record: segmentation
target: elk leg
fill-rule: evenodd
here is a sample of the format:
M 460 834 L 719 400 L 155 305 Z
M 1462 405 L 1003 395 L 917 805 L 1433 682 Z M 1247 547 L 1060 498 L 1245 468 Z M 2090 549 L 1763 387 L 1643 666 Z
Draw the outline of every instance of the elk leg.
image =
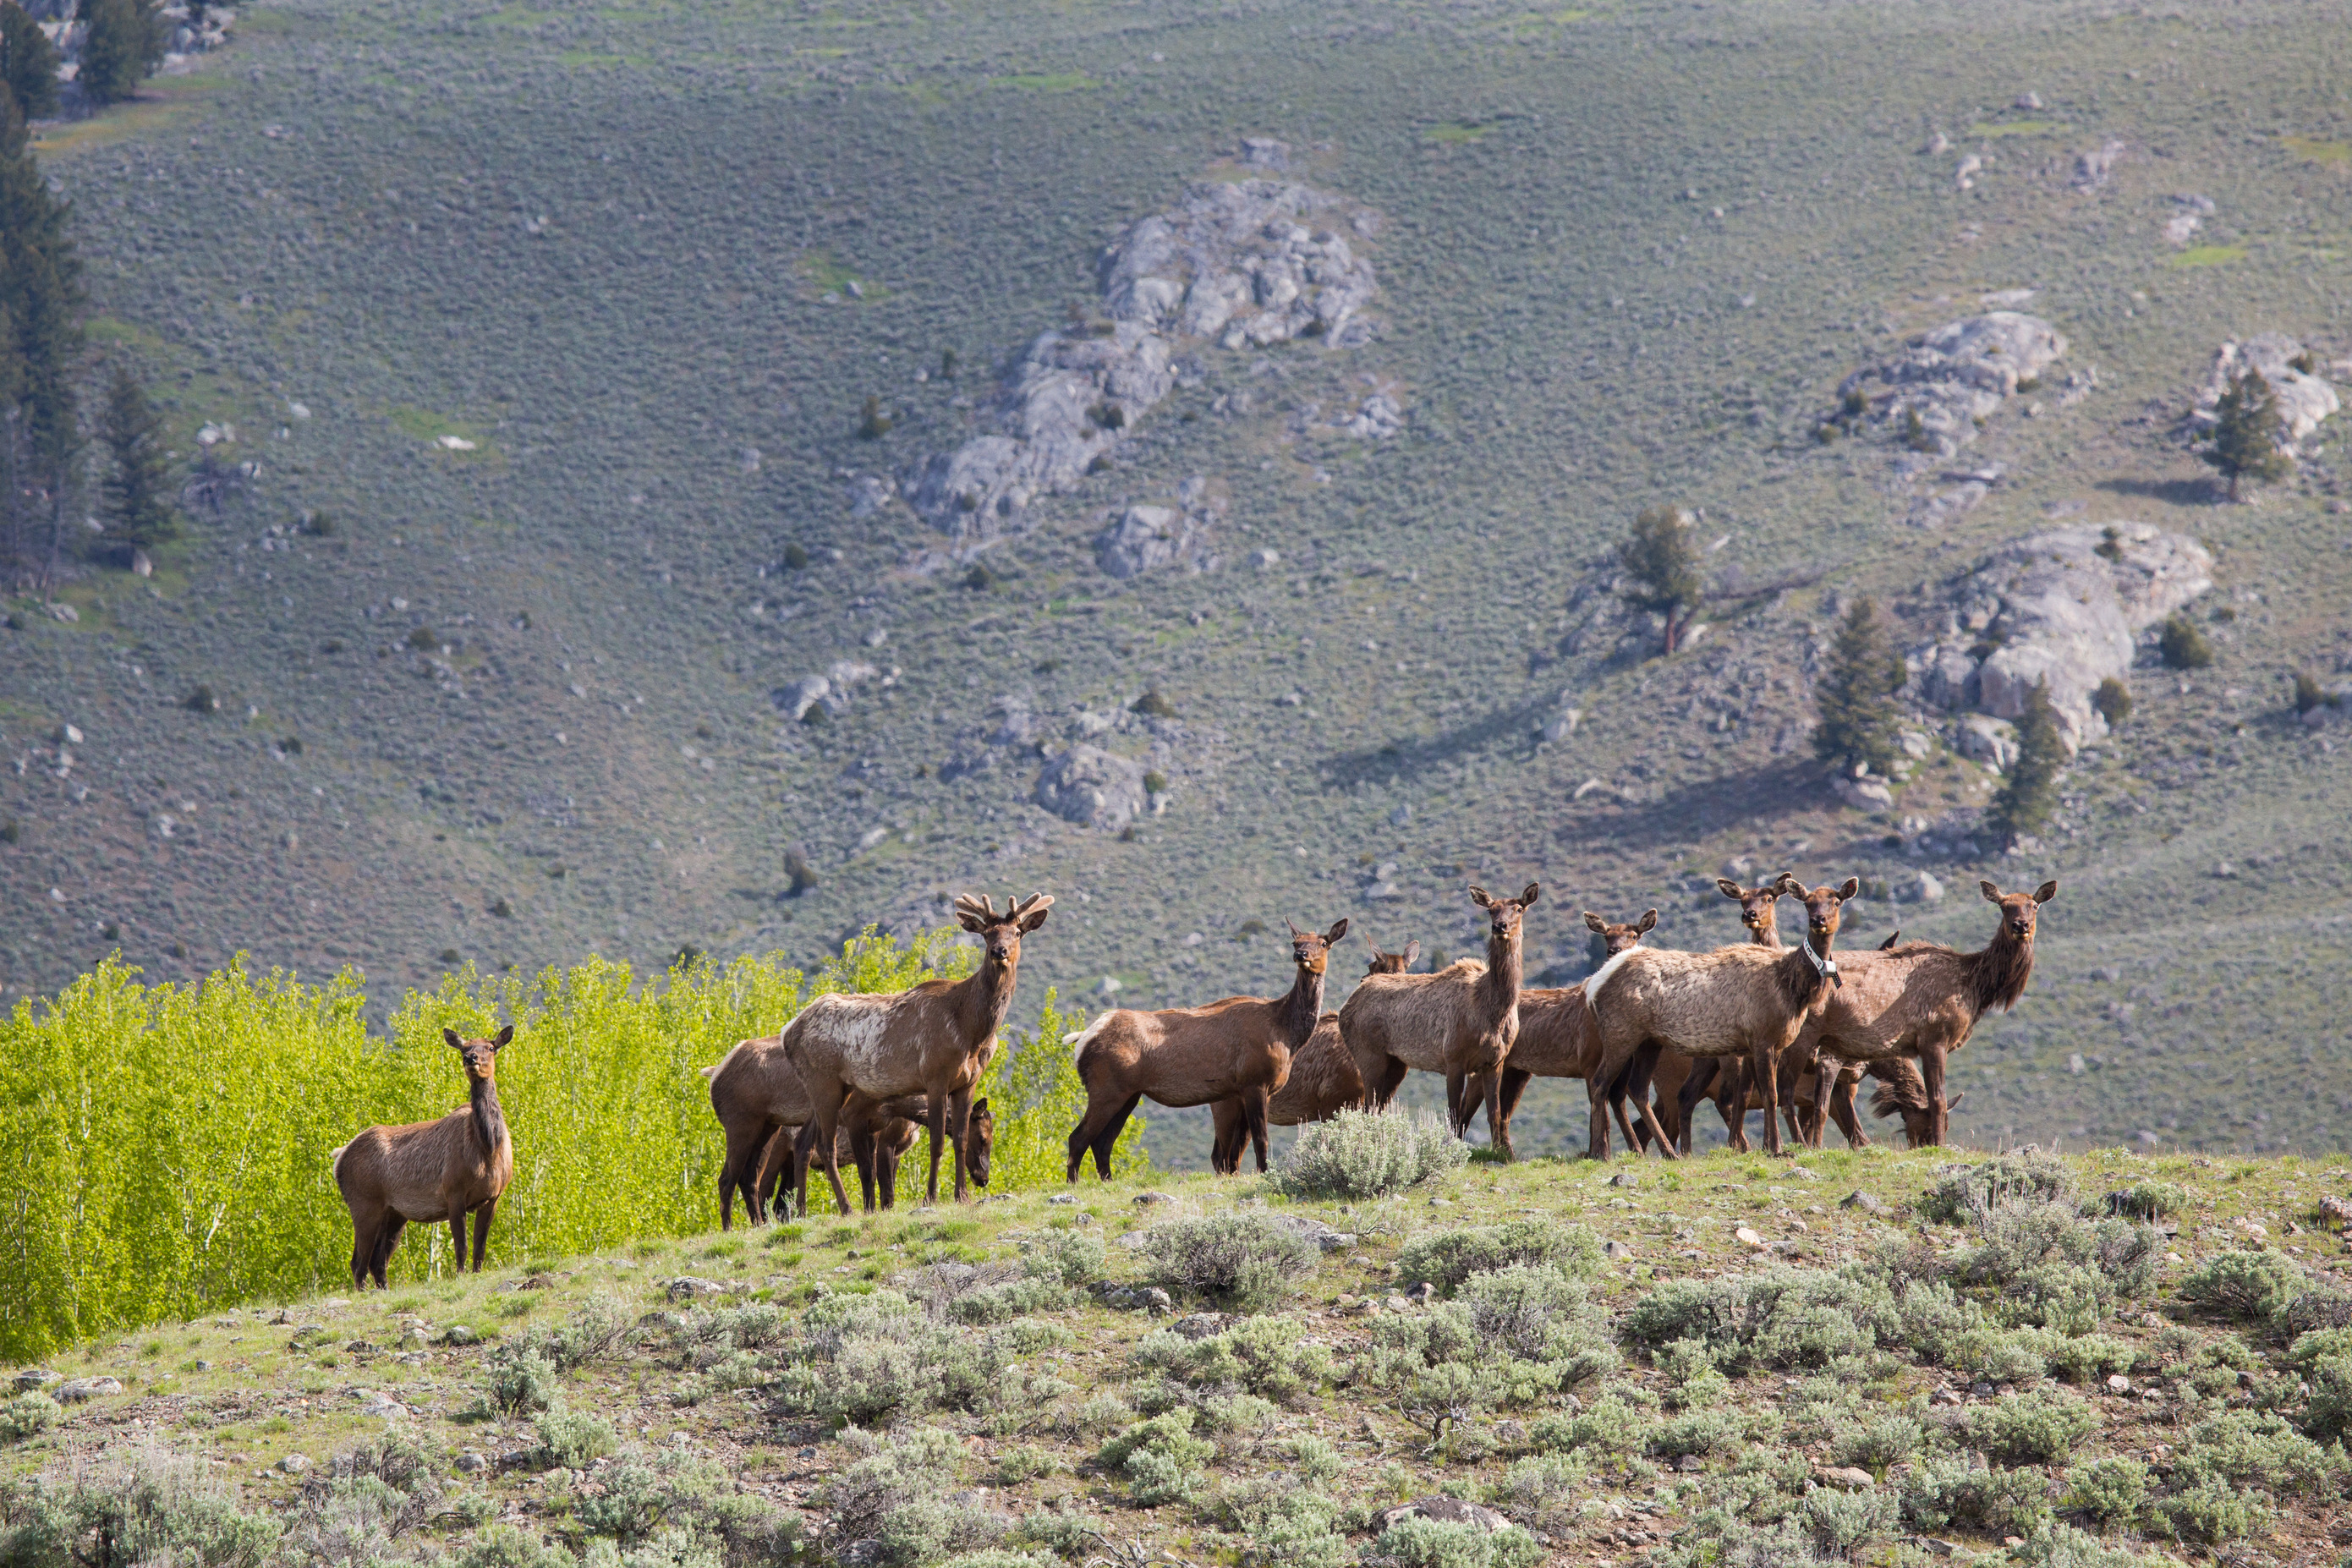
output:
M 1587 1158 L 1606 1163 L 1611 1157 L 1609 1128 L 1610 1109 L 1607 1100 L 1610 1086 L 1616 1071 L 1621 1070 L 1622 1058 L 1616 1064 L 1608 1061 L 1604 1046 L 1602 1057 L 1586 1079 L 1590 1111 Z
M 871 1131 L 853 1128 L 850 1136 L 853 1161 L 857 1166 L 861 1185 L 862 1206 L 865 1212 L 871 1213 L 877 1208 L 877 1200 L 875 1164 L 876 1141 Z
M 1855 1100 L 1859 1080 L 1841 1074 L 1829 1105 L 1829 1113 L 1852 1147 L 1858 1148 L 1870 1146 L 1871 1141 L 1859 1122 L 1855 1110 Z
M 1213 1172 L 1221 1175 L 1237 1173 L 1241 1150 L 1248 1132 L 1239 1100 L 1223 1100 L 1212 1105 L 1213 1127 L 1212 1163 Z
M 1516 1068 L 1506 1066 L 1502 1071 L 1502 1107 L 1505 1127 L 1513 1116 L 1527 1088 L 1535 1075 L 1528 1069 Z
M 813 1119 L 796 1131 L 793 1142 L 792 1200 L 785 1205 L 788 1213 L 796 1208 L 799 1216 L 805 1217 L 808 1213 L 808 1183 L 810 1167 L 814 1158 L 815 1124 Z
M 761 1146 L 757 1163 L 747 1179 L 746 1205 L 757 1222 L 766 1212 L 766 1205 L 776 1203 L 783 1189 L 788 1164 L 794 1183 L 802 1187 L 804 1209 L 805 1166 L 801 1146 L 805 1129 L 787 1130 L 779 1126 Z M 789 1212 L 791 1205 L 787 1198 L 782 1205 Z
M 966 1139 L 968 1133 L 971 1096 L 969 1088 L 950 1094 L 947 1110 L 952 1163 L 953 1197 L 958 1204 L 971 1202 L 967 1180 Z
M 1607 1092 L 1609 1110 L 1618 1129 L 1623 1135 L 1630 1152 L 1638 1156 L 1644 1149 L 1643 1132 L 1633 1125 L 1626 1110 L 1626 1082 L 1631 1071 L 1630 1064 L 1609 1087 Z
M 377 1226 L 362 1217 L 355 1206 L 352 1211 L 354 1234 L 353 1247 L 350 1268 L 355 1289 L 363 1289 L 367 1283 L 378 1247 Z
M 1112 1154 L 1127 1122 L 1141 1100 L 1143 1095 L 1139 1091 L 1126 1099 L 1108 1123 L 1095 1138 L 1092 1148 L 1099 1181 L 1109 1181 Z
M 1240 1099 L 1248 1138 L 1255 1156 L 1257 1171 L 1262 1174 L 1267 1170 L 1267 1092 L 1262 1085 L 1244 1090 Z M 1238 1167 L 1238 1149 L 1234 1164 Z
M 893 1148 L 881 1145 L 877 1139 L 877 1180 L 880 1207 L 887 1211 L 893 1207 L 899 1157 Z
M 481 1271 L 487 1250 L 487 1237 L 491 1226 L 498 1200 L 493 1196 L 475 1211 L 473 1231 L 473 1261 L 472 1271 L 478 1274 Z
M 1757 1085 L 1763 1099 L 1766 1149 L 1769 1154 L 1777 1157 L 1783 1153 L 1779 1120 L 1780 1107 L 1779 1063 L 1774 1053 L 1759 1044 L 1754 1048 L 1750 1062 L 1750 1077 Z
M 838 1170 L 837 1142 L 842 1110 L 848 1090 L 836 1079 L 821 1085 L 803 1079 L 813 1111 L 809 1126 L 815 1129 L 813 1152 L 821 1158 L 841 1215 L 849 1215 L 853 1211 Z M 934 1142 L 934 1167 L 936 1171 L 937 1145 Z
M 1469 1118 L 1463 1098 L 1470 1076 L 1459 1068 L 1448 1069 L 1445 1077 L 1448 1110 L 1448 1121 L 1451 1131 L 1458 1139 L 1465 1135 Z
M 1945 1096 L 1947 1064 L 1947 1050 L 1939 1044 L 1921 1046 L 1917 1051 L 1929 1112 L 1927 1127 L 1930 1144 L 1940 1146 L 1948 1136 L 1948 1108 Z
M 1482 1074 L 1486 1088 L 1486 1106 L 1490 1135 L 1490 1146 L 1497 1150 L 1506 1162 L 1514 1161 L 1515 1153 L 1509 1138 L 1508 1115 L 1503 1105 L 1503 1072 L 1499 1066 Z
M 1377 1089 L 1370 1109 L 1383 1111 L 1388 1109 L 1409 1069 L 1406 1063 L 1391 1056 L 1384 1058 L 1378 1082 Z M 1366 1082 L 1370 1083 L 1374 1080 L 1367 1077 Z
M 1629 1068 L 1627 1088 L 1643 1122 L 1663 1158 L 1671 1162 L 1678 1159 L 1674 1143 L 1657 1120 L 1651 1100 L 1652 1078 L 1663 1047 L 1661 1042 L 1652 1041 L 1644 1044 L 1635 1054 Z
M 466 1227 L 467 1213 L 462 1209 L 453 1209 L 448 1215 L 447 1222 L 451 1230 L 454 1255 L 455 1273 L 461 1275 L 465 1272 L 467 1248 Z

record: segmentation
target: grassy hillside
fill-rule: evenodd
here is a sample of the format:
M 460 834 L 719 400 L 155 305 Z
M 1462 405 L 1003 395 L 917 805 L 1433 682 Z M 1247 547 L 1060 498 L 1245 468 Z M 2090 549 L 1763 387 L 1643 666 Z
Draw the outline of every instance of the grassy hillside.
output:
M 85 1345 L 33 1375 L 116 1380 L 79 1404 L 29 1394 L 0 1406 L 0 1523 L 11 1561 L 46 1568 L 87 1537 L 176 1542 L 209 1564 L 347 1563 L 784 1564 L 1284 1563 L 1854 1563 L 1916 1568 L 1939 1559 L 2126 1568 L 2145 1555 L 2242 1563 L 2335 1561 L 2352 1479 L 2339 1440 L 2352 1394 L 2339 1226 L 2352 1170 L 2296 1160 L 2040 1156 L 1827 1153 L 1798 1164 L 1716 1154 L 1671 1171 L 1470 1163 L 1392 1194 L 1283 1198 L 1265 1182 L 1189 1176 L 886 1215 L 692 1237 L 359 1297 L 303 1294 Z M 1381 1517 L 1401 1503 L 1491 1506 L 1504 1530 Z
M 959 890 L 1048 888 L 1061 899 L 1033 946 L 1017 1015 L 1047 986 L 1150 1005 L 1280 987 L 1286 918 L 1325 924 L 1345 913 L 1391 946 L 1470 951 L 1468 882 L 1542 879 L 1530 968 L 1569 967 L 1584 950 L 1579 910 L 1659 908 L 1660 940 L 1695 948 L 1738 934 L 1710 879 L 1727 859 L 1898 887 L 1916 863 L 1954 891 L 1933 906 L 1873 900 L 1851 939 L 1906 933 L 1975 945 L 1989 915 L 1972 884 L 2060 879 L 2033 988 L 2015 1016 L 1989 1021 L 1956 1071 L 1966 1137 L 2315 1150 L 2340 1143 L 2346 918 L 2344 734 L 2293 721 L 2284 675 L 2348 656 L 2343 471 L 2331 428 L 2304 474 L 2251 504 L 2221 506 L 2173 428 L 2225 338 L 2284 330 L 2341 358 L 2347 314 L 2347 62 L 2336 6 L 2252 3 L 2223 13 L 2121 14 L 2107 5 L 1268 5 L 1218 15 L 1055 6 L 264 5 L 226 52 L 137 104 L 42 137 L 43 163 L 74 202 L 96 338 L 133 360 L 169 404 L 174 444 L 259 474 L 164 556 L 152 581 L 100 573 L 68 587 L 55 620 L 28 600 L 0 633 L 0 982 L 12 998 L 58 987 L 118 946 L 153 978 L 191 978 L 238 952 L 318 974 L 364 968 L 373 994 L 590 953 L 649 970 L 685 948 L 814 959 L 867 921 L 928 924 Z M 2215 552 L 2218 663 L 2137 676 L 2135 719 L 2076 766 L 2044 847 L 2000 863 L 1915 862 L 1891 845 L 1901 817 L 1982 801 L 1975 764 L 1939 754 L 1884 818 L 1836 806 L 1805 754 L 1811 660 L 1839 595 L 1900 600 L 2051 521 L 2139 521 L 2196 534 Z M 1300 177 L 1378 212 L 1373 342 L 1214 351 L 1080 491 L 1035 507 L 979 574 L 908 573 L 939 541 L 902 503 L 860 512 L 862 480 L 958 440 L 994 368 L 1041 331 L 1097 307 L 1098 247 L 1119 226 L 1233 171 L 1243 136 L 1279 137 Z M 2088 398 L 1995 416 L 1962 466 L 2003 474 L 1976 508 L 1929 531 L 1875 439 L 1816 443 L 1848 372 L 1994 293 L 2032 289 Z M 1671 661 L 1595 629 L 1596 565 L 1637 510 L 1664 500 L 1705 508 L 1712 568 L 1812 585 L 1749 604 Z M 1173 717 L 1129 715 L 1106 744 L 1165 743 L 1168 806 L 1129 838 L 1052 816 L 1031 801 L 1038 760 L 1011 750 L 977 773 L 951 768 L 1020 709 L 1055 744 L 1158 692 Z M 1089 546 L 1105 518 L 1199 476 L 1223 500 L 1223 566 L 1119 583 Z M 835 721 L 796 724 L 771 693 L 839 659 L 879 672 Z M 1383 442 L 1327 430 L 1373 385 L 1394 389 L 1403 428 Z M 1524 1149 L 1581 1131 L 1580 1097 L 1529 1101 Z M 1188 1116 L 1155 1122 L 1161 1165 L 1194 1166 L 1206 1131 Z M 2188 247 L 2166 243 L 2179 195 L 2217 205 Z M 2076 154 L 2123 149 L 2104 185 L 2078 189 Z M 1567 701 L 1585 715 L 1571 736 L 1534 732 Z M 894 426 L 862 439 L 869 395 Z

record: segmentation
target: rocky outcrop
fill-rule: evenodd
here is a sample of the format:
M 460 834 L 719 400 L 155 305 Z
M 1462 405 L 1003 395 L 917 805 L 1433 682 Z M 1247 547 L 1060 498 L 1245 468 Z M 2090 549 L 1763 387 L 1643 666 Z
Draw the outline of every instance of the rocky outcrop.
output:
M 1951 585 L 1942 635 L 1906 656 L 1914 698 L 1937 708 L 1975 710 L 1956 729 L 1956 743 L 1964 753 L 2000 766 L 2014 754 L 2014 732 L 1982 721 L 2018 719 L 2034 685 L 2044 680 L 2070 748 L 2105 732 L 2105 723 L 2091 705 L 2100 682 L 2129 672 L 2142 632 L 2212 588 L 2210 554 L 2193 540 L 2139 522 L 2075 526 L 2035 535 L 2002 547 Z
M 2290 446 L 2305 438 L 2341 408 L 2336 390 L 2317 373 L 2316 357 L 2297 340 L 2284 333 L 2263 333 L 2242 342 L 2225 342 L 2218 352 L 2207 381 L 2199 393 L 2188 421 L 2199 431 L 2210 429 L 2216 421 L 2216 405 L 2229 387 L 2251 370 L 2259 373 L 2273 389 Z
M 1140 763 L 1087 744 L 1077 744 L 1052 759 L 1042 772 L 1034 793 L 1037 804 L 1061 818 L 1082 826 L 1116 833 L 1130 826 L 1146 806 L 1145 770 Z
M 2000 310 L 1951 322 L 1910 342 L 1895 358 L 1852 374 L 1840 387 L 1848 416 L 1891 434 L 1917 449 L 1948 458 L 1977 437 L 1976 422 L 1986 417 L 2067 353 L 2067 341 L 2048 321 L 2013 310 Z
M 1195 186 L 1176 208 L 1130 224 L 1101 254 L 1099 279 L 1106 321 L 1041 332 L 1009 369 L 961 447 L 925 458 L 902 484 L 914 510 L 950 538 L 950 549 L 932 565 L 970 552 L 1016 529 L 1024 510 L 1040 498 L 1072 489 L 1173 387 L 1180 352 L 1208 342 L 1230 350 L 1314 337 L 1339 347 L 1365 341 L 1360 312 L 1374 293 L 1372 268 L 1353 246 L 1377 230 L 1377 215 L 1296 181 L 1252 178 Z M 1253 167 L 1286 168 L 1287 148 L 1255 138 L 1246 152 Z
M 1180 563 L 1194 573 L 1213 570 L 1219 559 L 1212 551 L 1215 529 L 1223 513 L 1203 476 L 1194 476 L 1182 482 L 1172 503 L 1131 505 L 1124 509 L 1096 536 L 1094 546 L 1098 567 L 1113 578 L 1127 579 L 1160 568 Z

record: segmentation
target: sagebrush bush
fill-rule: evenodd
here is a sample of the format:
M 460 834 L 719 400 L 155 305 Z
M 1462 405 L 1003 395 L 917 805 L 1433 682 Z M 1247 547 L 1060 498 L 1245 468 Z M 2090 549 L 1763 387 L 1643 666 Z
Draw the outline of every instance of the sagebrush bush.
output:
M 47 1395 L 37 1391 L 26 1391 L 5 1402 L 0 1402 L 0 1443 L 15 1443 L 39 1433 L 54 1423 L 60 1413 L 60 1406 Z
M 2021 1568 L 2170 1568 L 2171 1560 L 2157 1554 L 2142 1555 L 2105 1543 L 2094 1536 L 2067 1525 L 2053 1522 L 2040 1526 L 2029 1533 L 2022 1545 L 2011 1549 L 2011 1559 Z
M 1639 1300 L 1627 1313 L 1621 1330 L 1626 1340 L 1654 1351 L 1678 1339 L 1703 1342 L 1723 1369 L 1737 1372 L 1750 1366 L 1818 1367 L 1841 1355 L 1866 1352 L 1900 1339 L 1902 1316 L 1885 1282 L 1867 1270 L 1853 1266 L 1832 1272 L 1777 1266 L 1748 1274 L 1711 1280 L 1671 1280 Z
M 2006 1462 L 2047 1464 L 2062 1458 L 2100 1425 L 2095 1408 L 2072 1394 L 2036 1392 L 2004 1396 L 1968 1411 L 1968 1428 L 1972 1442 L 1993 1459 Z
M 2021 1199 L 2039 1204 L 2069 1200 L 2074 1192 L 2073 1175 L 2062 1158 L 2029 1147 L 2000 1155 L 1976 1165 L 1948 1165 L 1937 1170 L 1935 1182 L 1918 1202 L 1919 1210 L 1927 1219 L 1943 1224 L 1967 1224 L 1979 1212 L 2001 1202 Z
M 1097 1451 L 1096 1463 L 1128 1480 L 1129 1500 L 1138 1507 L 1154 1507 L 1188 1499 L 1205 1482 L 1201 1467 L 1215 1454 L 1215 1445 L 1192 1435 L 1193 1413 L 1181 1407 L 1136 1424 Z
M 982 1333 L 933 1321 L 923 1309 L 894 1290 L 826 1297 L 809 1308 L 793 1340 L 779 1351 L 785 1363 L 777 1380 L 784 1408 L 863 1426 L 895 1415 L 937 1409 L 971 1411 L 1016 1407 L 1053 1398 L 1062 1385 L 1021 1366 L 1019 1358 L 1034 1349 L 1045 1326 L 1019 1321 Z
M 547 1410 L 561 1400 L 561 1385 L 555 1367 L 529 1345 L 509 1342 L 493 1345 L 479 1380 L 483 1404 L 491 1410 L 509 1415 Z
M 2095 1383 L 2110 1373 L 2129 1368 L 2138 1354 L 2133 1344 L 2107 1335 L 2093 1333 L 2073 1338 L 2054 1337 L 2043 1354 L 2052 1373 L 2071 1382 L 2084 1384 Z
M 1196 1386 L 1242 1390 L 1274 1400 L 1291 1401 L 1329 1382 L 1337 1373 L 1329 1350 L 1318 1344 L 1300 1344 L 1305 1325 L 1282 1316 L 1247 1319 L 1224 1332 L 1193 1341 L 1163 1329 L 1137 1342 L 1131 1357 L 1134 1365 Z
M 947 1494 L 960 1475 L 962 1447 L 951 1434 L 934 1428 L 917 1428 L 901 1438 L 882 1442 L 860 1432 L 852 1443 L 863 1455 L 835 1472 L 819 1493 L 819 1501 L 832 1512 L 835 1532 L 843 1540 L 873 1541 L 877 1562 L 890 1568 L 910 1568 L 936 1563 L 954 1554 L 985 1550 L 1000 1543 L 1008 1528 L 1002 1517 L 950 1500 Z
M 1296 1474 L 1278 1474 L 1229 1485 L 1220 1491 L 1208 1510 L 1223 1531 L 1237 1538 L 1244 1552 L 1270 1568 L 1339 1568 L 1349 1558 L 1348 1542 L 1339 1531 L 1339 1505 L 1328 1490 L 1328 1473 L 1316 1474 L 1312 1467 L 1302 1467 Z
M 1917 1421 L 1894 1415 L 1840 1428 L 1832 1440 L 1832 1451 L 1840 1464 L 1858 1467 L 1881 1473 L 1894 1466 L 1909 1460 L 1924 1445 L 1924 1434 Z
M 1202 1295 L 1239 1311 L 1260 1311 L 1274 1305 L 1290 1292 L 1297 1280 L 1312 1273 L 1320 1256 L 1318 1248 L 1297 1233 L 1256 1213 L 1236 1211 L 1165 1222 L 1147 1232 L 1144 1251 L 1161 1284 Z
M 2240 1487 L 2255 1486 L 2276 1495 L 2329 1496 L 2338 1489 L 2347 1474 L 2347 1462 L 2341 1449 L 2324 1449 L 2275 1414 L 2243 1410 L 2223 1412 L 2195 1424 L 2164 1464 L 2168 1484 L 2179 1488 L 2211 1482 Z
M 2180 1282 L 2179 1297 L 2209 1313 L 2236 1321 L 2283 1325 L 2288 1305 L 2312 1288 L 2303 1267 L 2281 1252 L 2267 1248 L 2221 1253 L 2204 1262 Z
M 2122 1300 L 2143 1295 L 2153 1287 L 2162 1237 L 2146 1223 L 2110 1218 L 2085 1220 L 2071 1204 L 1999 1198 L 1974 1210 L 1969 1216 L 1977 1239 L 1955 1250 L 1946 1268 L 1950 1277 L 1963 1285 L 1998 1289 L 2003 1320 L 2078 1334 L 2089 1331 Z
M 1425 1231 L 1411 1238 L 1401 1250 L 1398 1261 L 1402 1278 L 1408 1281 L 1426 1281 L 1451 1294 L 1473 1275 L 1496 1272 L 1516 1266 L 1549 1265 L 1568 1278 L 1590 1275 L 1600 1267 L 1602 1256 L 1600 1239 L 1584 1226 L 1524 1218 L 1492 1226 L 1460 1226 Z
M 1850 1558 L 1893 1531 L 1897 1521 L 1897 1500 L 1894 1493 L 1870 1489 L 1843 1491 L 1823 1487 L 1804 1496 L 1799 1510 L 1818 1551 L 1826 1555 Z
M 1898 1497 L 1901 1518 L 1916 1531 L 1931 1533 L 1955 1522 L 1995 1535 L 2027 1535 L 2051 1519 L 2044 1475 L 2032 1468 L 1980 1468 L 1961 1458 L 1930 1458 L 1916 1463 L 1900 1484 Z
M 2245 1538 L 2268 1530 L 2271 1513 L 2268 1504 L 2258 1495 L 2236 1489 L 2222 1480 L 2206 1479 L 2190 1483 L 2147 1503 L 2143 1517 L 2154 1533 L 2168 1534 L 2181 1542 L 2210 1545 Z
M 1050 1231 L 1043 1237 L 1024 1245 L 1023 1268 L 1034 1278 L 1051 1280 L 1070 1287 L 1084 1285 L 1100 1277 L 1106 1254 L 1103 1241 L 1087 1230 Z
M 60 1484 L 36 1478 L 0 1483 L 0 1559 L 15 1568 L 69 1568 L 191 1562 L 211 1568 L 265 1568 L 276 1555 L 284 1529 L 278 1518 L 244 1511 L 235 1495 L 205 1476 L 191 1458 L 140 1449 L 110 1464 L 94 1466 Z
M 1391 1559 L 1405 1568 L 1530 1568 L 1543 1557 L 1543 1548 L 1528 1531 L 1512 1526 L 1491 1533 L 1477 1524 L 1440 1521 L 1416 1516 L 1402 1520 L 1382 1531 L 1373 1550 L 1380 1556 Z
M 2309 1389 L 2299 1423 L 2307 1436 L 2324 1441 L 2352 1436 L 2352 1330 L 2336 1329 L 2305 1332 L 2294 1341 L 2288 1353 L 2289 1364 L 2299 1370 Z
M 488 1524 L 450 1558 L 456 1568 L 578 1568 L 570 1552 L 509 1523 L 501 1521 Z M 621 1568 L 621 1559 L 614 1553 L 598 1568 Z
M 2127 1526 L 2137 1518 L 2149 1493 L 2150 1472 L 2146 1463 L 2131 1456 L 2108 1456 L 2074 1468 L 2069 1475 L 2070 1489 L 2068 1505 L 2084 1512 L 2105 1527 L 2117 1528 Z
M 1335 1118 L 1302 1127 L 1290 1152 L 1267 1173 L 1268 1184 L 1285 1196 L 1303 1200 L 1373 1198 L 1401 1192 L 1467 1163 L 1470 1149 L 1434 1115 L 1342 1110 Z
M 578 1469 L 615 1450 L 617 1436 L 610 1423 L 590 1413 L 571 1411 L 560 1400 L 536 1422 L 541 1443 L 536 1457 L 546 1466 Z
M 1614 1371 L 1619 1363 L 1608 1313 L 1591 1301 L 1588 1288 L 1551 1263 L 1535 1265 L 1518 1264 L 1470 1275 L 1455 1290 L 1454 1303 L 1466 1311 L 1475 1338 L 1524 1362 L 1574 1362 L 1563 1373 L 1569 1383 Z
M 985 1285 L 947 1300 L 947 1316 L 960 1323 L 978 1325 L 997 1324 L 1067 1306 L 1074 1299 L 1070 1291 L 1051 1277 L 1027 1276 L 1021 1279 Z
M 1533 1454 L 1510 1464 L 1496 1489 L 1496 1500 L 1523 1523 L 1544 1527 L 1561 1522 L 1570 1516 L 1577 1488 L 1584 1483 L 1590 1472 L 1584 1461 L 1570 1453 Z
M 2170 1183 L 2156 1180 L 2143 1180 L 2107 1194 L 2104 1201 L 2106 1212 L 2116 1216 L 2150 1221 L 2184 1211 L 2191 1201 L 2186 1189 Z

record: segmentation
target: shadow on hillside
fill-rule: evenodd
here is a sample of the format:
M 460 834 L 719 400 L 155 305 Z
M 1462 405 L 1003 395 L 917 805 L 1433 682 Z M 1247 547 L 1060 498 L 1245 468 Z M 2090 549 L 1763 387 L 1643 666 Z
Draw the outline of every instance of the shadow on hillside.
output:
M 2214 480 L 2204 478 L 2178 478 L 2168 479 L 2110 479 L 2099 481 L 2095 488 L 2109 493 L 2138 499 L 2159 500 L 2171 505 L 2189 507 L 2217 504 L 2226 497 L 2226 490 Z
M 1539 718 L 1557 710 L 1556 700 L 1532 700 L 1493 711 L 1428 738 L 1400 738 L 1375 747 L 1337 752 L 1316 764 L 1327 786 L 1344 787 L 1365 782 L 1382 784 L 1417 777 L 1433 767 L 1464 755 L 1508 744 L 1514 755 L 1525 755 L 1530 749 Z
M 1792 759 L 1748 771 L 1722 773 L 1674 785 L 1659 800 L 1633 803 L 1595 795 L 1568 805 L 1570 816 L 1555 833 L 1563 845 L 1602 840 L 1620 847 L 1644 847 L 1685 840 L 1748 821 L 1780 818 L 1822 808 L 1828 802 L 1819 769 L 1810 763 Z

